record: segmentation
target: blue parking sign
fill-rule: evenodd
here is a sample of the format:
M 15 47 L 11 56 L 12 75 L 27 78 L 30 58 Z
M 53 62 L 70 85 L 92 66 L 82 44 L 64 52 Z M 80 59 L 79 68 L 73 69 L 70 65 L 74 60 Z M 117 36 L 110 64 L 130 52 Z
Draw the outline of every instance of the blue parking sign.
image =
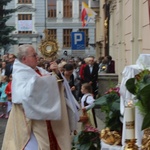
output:
M 85 50 L 85 37 L 84 32 L 72 32 L 71 35 L 71 46 L 72 50 Z

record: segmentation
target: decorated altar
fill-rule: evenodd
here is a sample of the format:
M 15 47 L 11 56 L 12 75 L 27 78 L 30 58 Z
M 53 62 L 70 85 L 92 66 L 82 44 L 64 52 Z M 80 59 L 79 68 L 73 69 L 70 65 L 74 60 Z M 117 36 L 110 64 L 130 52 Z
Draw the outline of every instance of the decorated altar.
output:
M 149 77 L 148 77 L 150 66 L 150 54 L 140 54 L 138 59 L 137 60 L 135 65 L 131 65 L 124 68 L 122 81 L 121 83 L 120 90 L 121 88 L 120 94 L 121 92 L 121 103 L 120 108 L 122 116 L 125 112 L 125 106 L 127 102 L 127 101 L 132 99 L 135 104 L 135 112 L 134 110 L 135 116 L 135 125 L 134 127 L 135 131 L 134 138 L 138 141 L 136 142 L 139 148 L 141 148 L 143 144 L 142 142 L 143 134 L 143 129 L 145 129 L 145 127 L 143 127 L 143 119 L 145 116 L 138 104 L 138 103 L 142 101 L 141 96 L 144 98 L 146 96 L 146 92 L 142 93 L 140 92 L 144 89 L 144 92 L 147 88 L 148 91 L 149 89 L 147 86 L 145 89 L 144 88 L 145 85 L 149 84 L 148 81 Z M 126 130 L 125 120 L 123 117 L 123 124 L 122 141 L 122 145 L 125 145 L 126 134 L 127 128 Z M 134 89 L 135 87 L 135 91 L 133 92 L 131 91 L 133 90 L 129 89 L 129 85 Z M 146 102 L 148 98 L 148 96 L 144 101 Z M 147 79 L 146 80 L 146 75 L 147 77 Z M 142 109 L 144 109 L 147 107 L 145 106 L 146 107 Z M 140 96 L 138 95 L 139 93 L 140 95 Z M 127 89 L 128 87 L 128 91 Z M 148 106 L 148 103 L 147 104 Z
M 134 65 L 126 66 L 122 73 L 122 78 L 121 85 L 118 87 L 110 88 L 104 95 L 100 97 L 95 101 L 93 106 L 100 106 L 101 111 L 106 114 L 105 122 L 106 128 L 99 131 L 99 138 L 101 150 L 150 150 L 150 121 L 149 117 L 150 113 L 150 103 L 149 99 L 150 95 L 150 54 L 141 54 Z M 91 142 L 84 141 L 84 145 L 80 142 L 80 136 L 76 136 L 78 137 L 77 144 L 81 144 L 85 148 L 84 150 L 88 150 L 85 147 Z M 98 145 L 95 150 L 100 149 Z M 98 133 L 97 129 L 95 133 Z M 83 133 L 86 131 L 82 131 Z
M 150 87 L 150 71 L 149 73 L 150 65 L 150 54 L 141 54 L 137 60 L 135 65 L 126 66 L 123 71 L 122 74 L 122 79 L 120 87 L 120 112 L 122 116 L 123 130 L 122 128 L 121 146 L 117 146 L 108 144 L 102 141 L 101 144 L 101 150 L 119 150 L 129 149 L 127 148 L 135 150 L 135 149 L 148 150 L 150 147 L 150 132 L 148 128 L 150 123 L 148 118 L 149 110 L 146 110 L 147 105 L 145 104 L 149 105 L 150 104 L 148 100 L 149 98 L 145 96 L 148 95 Z M 130 107 L 130 102 L 132 102 L 132 104 Z M 129 142 L 130 140 L 130 144 L 128 143 L 127 145 L 127 141 Z M 143 104 L 145 100 L 145 102 L 147 103 Z M 131 141 L 133 142 L 131 145 Z M 124 147 L 127 146 L 128 144 L 128 147 Z

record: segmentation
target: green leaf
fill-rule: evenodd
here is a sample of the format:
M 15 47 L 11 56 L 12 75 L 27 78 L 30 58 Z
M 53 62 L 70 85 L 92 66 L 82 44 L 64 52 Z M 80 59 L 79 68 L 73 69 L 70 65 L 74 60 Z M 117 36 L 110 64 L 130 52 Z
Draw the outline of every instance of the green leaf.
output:
M 149 84 L 145 86 L 141 89 L 140 94 L 144 97 L 149 98 L 150 96 L 150 84 Z
M 145 110 L 141 102 L 142 101 L 137 101 L 135 105 L 137 106 L 142 115 L 146 114 L 145 113 Z
M 144 118 L 142 126 L 142 130 L 146 129 L 146 128 L 150 127 L 150 121 L 149 116 L 150 118 L 150 112 L 146 114 Z
M 150 75 L 148 74 L 143 77 L 143 82 L 149 84 L 150 82 Z
M 136 78 L 131 78 L 127 80 L 125 85 L 126 85 L 127 90 L 132 94 L 136 95 L 135 94 L 136 92 L 135 79 Z
M 89 150 L 91 146 L 91 143 L 89 142 L 85 144 L 80 146 L 80 150 Z
M 96 107 L 97 106 L 106 105 L 107 103 L 107 96 L 105 95 L 99 98 L 94 101 Z
M 112 104 L 111 110 L 114 111 L 120 111 L 120 99 L 116 99 Z
M 147 110 L 149 113 L 150 100 L 149 101 L 150 97 L 150 93 L 149 88 L 150 90 L 150 84 L 148 85 L 147 85 L 142 89 L 141 90 L 139 93 L 140 96 L 139 99 L 141 102 L 141 103 L 145 109 L 145 113 L 147 113 Z

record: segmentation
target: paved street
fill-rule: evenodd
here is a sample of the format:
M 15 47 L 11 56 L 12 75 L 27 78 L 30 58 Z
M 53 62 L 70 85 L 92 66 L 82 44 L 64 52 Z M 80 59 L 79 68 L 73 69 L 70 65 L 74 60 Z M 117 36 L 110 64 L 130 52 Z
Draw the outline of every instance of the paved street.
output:
M 4 118 L 0 118 L 0 148 L 1 150 L 3 138 L 6 125 L 7 121 L 8 120 Z

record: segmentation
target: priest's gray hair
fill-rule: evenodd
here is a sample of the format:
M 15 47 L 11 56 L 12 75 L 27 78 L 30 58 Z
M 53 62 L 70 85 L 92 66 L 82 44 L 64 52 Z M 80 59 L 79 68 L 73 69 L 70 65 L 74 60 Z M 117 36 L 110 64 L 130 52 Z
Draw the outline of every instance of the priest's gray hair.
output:
M 28 48 L 32 47 L 32 45 L 28 44 L 23 44 L 25 45 L 20 45 L 18 49 L 17 57 L 19 61 L 21 61 L 23 57 L 27 55 L 28 53 Z

